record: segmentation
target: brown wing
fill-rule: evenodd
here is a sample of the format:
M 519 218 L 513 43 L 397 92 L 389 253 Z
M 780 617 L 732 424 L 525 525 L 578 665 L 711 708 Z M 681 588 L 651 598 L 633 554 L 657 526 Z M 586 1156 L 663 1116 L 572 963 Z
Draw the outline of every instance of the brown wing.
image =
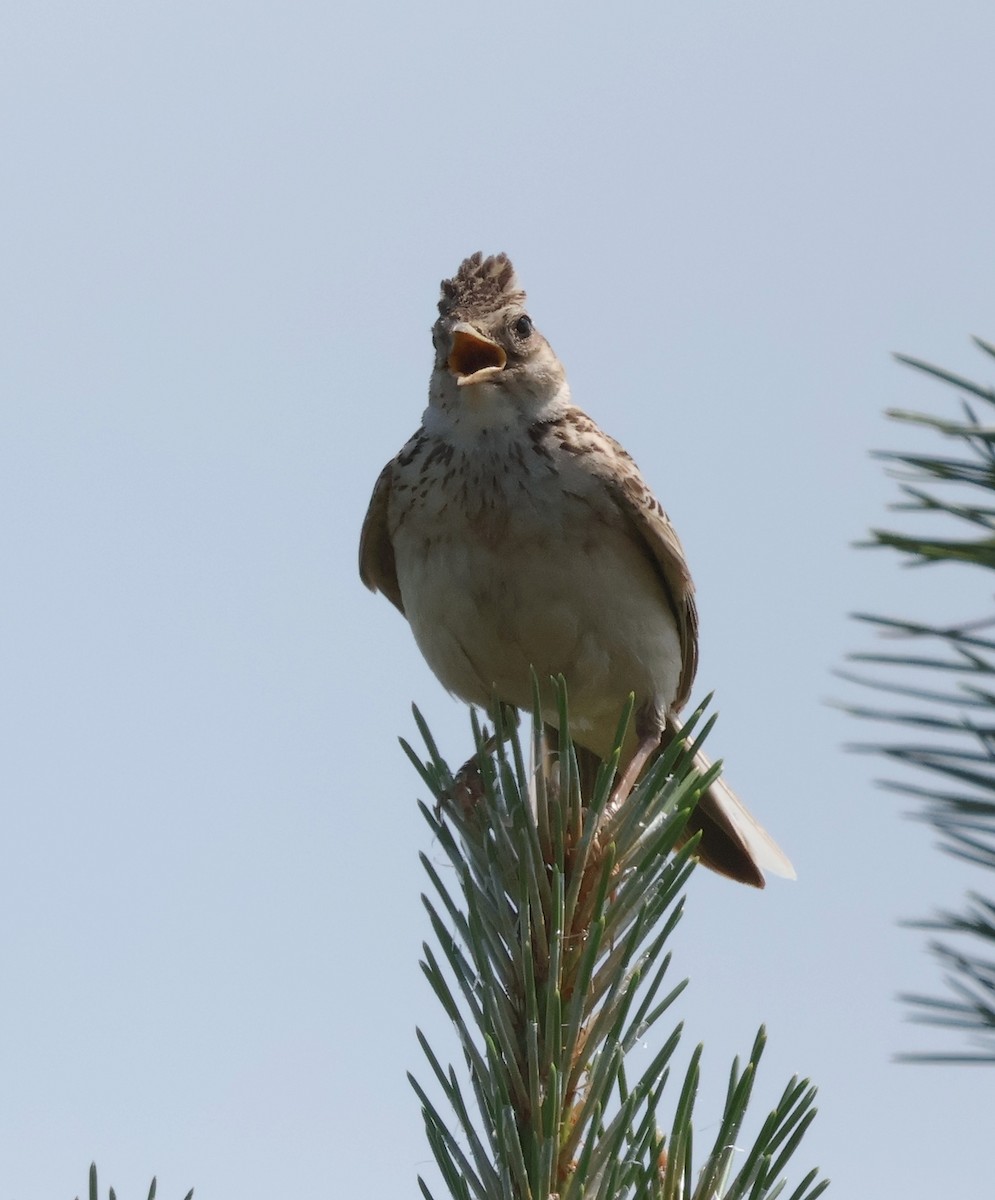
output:
M 643 479 L 633 460 L 621 446 L 578 411 L 573 423 L 586 449 L 595 451 L 584 459 L 628 521 L 652 558 L 667 592 L 679 634 L 682 659 L 682 670 L 673 707 L 678 712 L 689 698 L 698 665 L 698 617 L 694 597 L 694 586 L 681 543 L 666 513 Z
M 689 699 L 698 664 L 698 617 L 694 596 L 694 587 L 681 543 L 665 511 L 638 474 L 617 479 L 609 489 L 653 557 L 665 584 L 677 625 L 681 648 L 682 664 L 681 674 L 673 706 L 678 712 Z
M 382 471 L 376 483 L 362 528 L 359 555 L 359 572 L 363 583 L 372 591 L 381 591 L 403 615 L 404 609 L 396 571 L 395 557 L 388 527 L 388 509 L 394 465 L 393 459 Z

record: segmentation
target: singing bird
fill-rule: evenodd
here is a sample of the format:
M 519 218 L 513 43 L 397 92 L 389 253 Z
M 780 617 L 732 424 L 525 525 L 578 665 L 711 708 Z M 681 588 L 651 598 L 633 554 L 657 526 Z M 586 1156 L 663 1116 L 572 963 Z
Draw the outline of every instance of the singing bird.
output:
M 611 753 L 620 714 L 630 694 L 636 697 L 635 719 L 622 749 L 620 795 L 625 795 L 649 760 L 682 728 L 678 715 L 690 697 L 698 660 L 698 620 L 690 571 L 674 527 L 627 452 L 572 402 L 563 366 L 525 309 L 526 297 L 506 254 L 465 258 L 454 277 L 444 281 L 432 335 L 435 358 L 422 425 L 377 479 L 362 531 L 359 574 L 368 588 L 382 592 L 407 618 L 423 656 L 445 688 L 468 703 L 488 708 L 498 701 L 526 711 L 532 707 L 531 671 L 542 681 L 563 674 L 568 685 L 571 736 L 588 767 Z M 720 778 L 703 794 L 689 827 L 702 833 L 697 855 L 705 865 L 740 882 L 762 888 L 765 871 L 795 877 L 785 855 Z M 559 717 L 551 691 L 544 699 L 543 720 L 555 727 Z

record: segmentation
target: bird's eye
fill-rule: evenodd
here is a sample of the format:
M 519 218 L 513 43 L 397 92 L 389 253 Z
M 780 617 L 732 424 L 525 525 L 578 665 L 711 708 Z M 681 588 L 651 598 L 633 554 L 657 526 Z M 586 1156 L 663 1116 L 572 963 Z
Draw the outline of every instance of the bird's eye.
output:
M 533 325 L 529 316 L 523 313 L 514 323 L 513 328 L 516 335 L 523 340 L 527 339 L 531 334 L 533 330 Z

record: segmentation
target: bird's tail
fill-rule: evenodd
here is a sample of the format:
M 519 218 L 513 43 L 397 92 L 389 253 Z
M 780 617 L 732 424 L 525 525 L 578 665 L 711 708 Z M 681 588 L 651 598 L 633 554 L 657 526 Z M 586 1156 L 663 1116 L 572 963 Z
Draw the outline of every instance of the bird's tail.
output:
M 703 865 L 738 882 L 760 888 L 765 886 L 765 871 L 791 879 L 797 878 L 791 862 L 762 826 L 758 823 L 721 776 L 703 792 L 686 828 L 684 840 L 700 831 L 697 855 Z M 602 761 L 595 753 L 575 744 L 582 795 L 589 795 Z M 661 744 L 665 745 L 682 730 L 682 723 L 671 716 Z M 712 762 L 699 750 L 694 757 L 695 768 L 702 774 L 710 770 Z
M 711 784 L 702 795 L 687 827 L 689 834 L 702 830 L 697 854 L 704 865 L 737 881 L 758 887 L 764 887 L 764 873 L 769 872 L 785 878 L 796 879 L 796 873 L 790 861 L 774 840 L 756 820 L 721 776 Z M 712 763 L 702 751 L 697 751 L 694 760 L 696 768 L 703 773 L 711 769 Z M 676 717 L 669 717 L 668 730 L 672 735 L 680 733 L 683 725 Z

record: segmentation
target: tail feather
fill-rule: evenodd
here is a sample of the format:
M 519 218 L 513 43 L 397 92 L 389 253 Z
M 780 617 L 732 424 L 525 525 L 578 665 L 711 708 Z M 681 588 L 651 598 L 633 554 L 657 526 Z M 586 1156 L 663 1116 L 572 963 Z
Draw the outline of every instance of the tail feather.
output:
M 701 835 L 696 854 L 704 866 L 735 881 L 758 888 L 765 887 L 764 871 L 791 879 L 797 878 L 794 869 L 786 855 L 751 814 L 721 777 L 707 788 L 689 819 L 684 840 L 700 831 Z M 592 795 L 601 761 L 597 754 L 575 743 L 582 797 Z M 664 744 L 681 731 L 682 724 L 672 716 L 663 740 Z M 700 750 L 693 761 L 701 774 L 711 769 L 712 763 Z M 558 731 L 547 725 L 548 744 L 554 751 L 558 745 Z
M 796 873 L 789 859 L 766 831 L 756 820 L 721 777 L 711 784 L 702 795 L 688 825 L 689 834 L 701 830 L 698 854 L 701 862 L 707 867 L 742 883 L 763 888 L 765 871 L 790 879 L 796 879 Z M 711 769 L 712 763 L 703 752 L 698 751 L 694 760 L 696 768 L 703 773 Z M 673 733 L 679 733 L 682 727 L 676 718 L 670 717 L 667 728 Z

